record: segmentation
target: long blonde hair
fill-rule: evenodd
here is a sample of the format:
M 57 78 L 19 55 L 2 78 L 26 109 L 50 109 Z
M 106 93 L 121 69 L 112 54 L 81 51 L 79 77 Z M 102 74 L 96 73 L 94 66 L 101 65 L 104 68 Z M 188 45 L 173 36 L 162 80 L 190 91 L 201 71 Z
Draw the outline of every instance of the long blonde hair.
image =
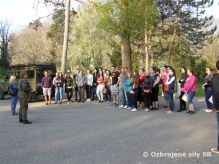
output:
M 9 80 L 9 84 L 11 84 L 11 83 L 16 81 L 16 76 L 15 75 L 11 75 Z

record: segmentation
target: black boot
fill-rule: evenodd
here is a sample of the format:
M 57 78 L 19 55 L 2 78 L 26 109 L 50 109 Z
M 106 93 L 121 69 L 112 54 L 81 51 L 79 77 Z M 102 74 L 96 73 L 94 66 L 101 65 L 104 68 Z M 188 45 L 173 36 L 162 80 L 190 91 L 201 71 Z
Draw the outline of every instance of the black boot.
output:
M 19 123 L 23 123 L 23 120 L 21 119 L 19 119 Z
M 181 110 L 184 111 L 186 110 L 186 103 L 184 102 L 183 101 Z
M 22 124 L 31 124 L 33 123 L 27 120 L 26 120 L 22 122 L 24 123 Z

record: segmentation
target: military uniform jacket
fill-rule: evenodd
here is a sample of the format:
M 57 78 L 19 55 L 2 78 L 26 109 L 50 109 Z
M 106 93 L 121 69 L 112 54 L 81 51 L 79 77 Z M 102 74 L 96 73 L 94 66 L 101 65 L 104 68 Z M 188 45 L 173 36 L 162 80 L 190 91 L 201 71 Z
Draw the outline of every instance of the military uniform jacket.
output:
M 18 83 L 19 97 L 24 97 L 22 98 L 28 99 L 30 97 L 30 93 L 32 89 L 31 88 L 29 82 L 25 79 L 20 79 Z

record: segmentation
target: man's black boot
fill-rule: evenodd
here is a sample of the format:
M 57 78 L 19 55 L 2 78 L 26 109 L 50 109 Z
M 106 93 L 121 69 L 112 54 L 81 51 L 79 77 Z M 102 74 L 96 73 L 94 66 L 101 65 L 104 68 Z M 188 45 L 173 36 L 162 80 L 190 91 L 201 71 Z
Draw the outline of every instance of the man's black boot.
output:
M 24 123 L 22 124 L 31 124 L 33 123 L 27 120 L 26 120 L 22 122 Z

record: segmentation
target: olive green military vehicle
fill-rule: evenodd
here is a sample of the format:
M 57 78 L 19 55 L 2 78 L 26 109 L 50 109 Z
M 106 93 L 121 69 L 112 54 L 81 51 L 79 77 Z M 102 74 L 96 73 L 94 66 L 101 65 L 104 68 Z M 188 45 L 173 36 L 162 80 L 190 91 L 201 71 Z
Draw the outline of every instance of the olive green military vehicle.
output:
M 9 71 L 5 77 L 3 78 L 5 79 L 0 80 L 0 99 L 4 99 L 4 98 L 7 93 L 8 88 L 9 84 L 9 79 L 11 75 L 15 75 L 18 81 L 19 79 L 20 71 L 25 69 L 27 72 L 27 80 L 28 80 L 30 84 L 32 89 L 31 94 L 30 101 L 35 100 L 41 99 L 43 95 L 41 84 L 41 81 L 44 76 L 44 71 L 48 71 L 48 73 L 52 78 L 55 76 L 56 70 L 56 66 L 53 64 L 29 64 L 27 65 L 21 64 L 19 65 L 14 65 L 10 66 Z M 53 95 L 54 93 L 54 89 L 52 91 Z

